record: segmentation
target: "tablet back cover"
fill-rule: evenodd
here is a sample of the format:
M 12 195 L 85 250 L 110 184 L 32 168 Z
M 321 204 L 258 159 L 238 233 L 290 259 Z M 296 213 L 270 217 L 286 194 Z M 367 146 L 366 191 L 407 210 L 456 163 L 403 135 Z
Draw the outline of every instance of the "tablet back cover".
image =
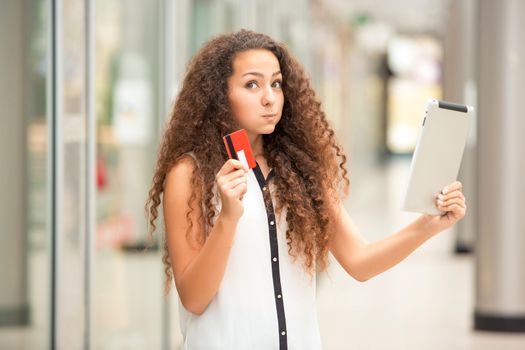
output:
M 459 170 L 468 134 L 468 126 L 472 111 L 472 107 L 463 106 L 441 101 L 429 100 L 411 164 L 409 181 L 402 207 L 404 211 L 418 212 L 436 215 L 444 214 L 436 208 L 434 197 L 446 186 L 456 180 Z

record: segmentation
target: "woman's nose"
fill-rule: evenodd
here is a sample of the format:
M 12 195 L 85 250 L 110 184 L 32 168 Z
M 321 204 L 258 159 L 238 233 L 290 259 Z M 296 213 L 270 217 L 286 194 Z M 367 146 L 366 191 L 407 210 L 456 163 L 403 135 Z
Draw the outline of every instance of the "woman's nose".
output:
M 262 97 L 262 102 L 264 106 L 272 106 L 275 102 L 275 95 L 272 89 L 272 87 L 268 87 L 264 89 L 264 93 Z

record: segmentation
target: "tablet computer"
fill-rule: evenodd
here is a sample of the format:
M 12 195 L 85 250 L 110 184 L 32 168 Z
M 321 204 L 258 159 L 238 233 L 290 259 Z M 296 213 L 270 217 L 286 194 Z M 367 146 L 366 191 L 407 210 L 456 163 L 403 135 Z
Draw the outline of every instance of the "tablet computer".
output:
M 444 214 L 435 206 L 435 198 L 445 186 L 455 181 L 458 174 L 467 138 L 469 122 L 472 117 L 474 107 L 432 99 L 428 101 L 425 113 L 422 119 L 422 124 L 413 156 L 410 169 L 410 174 L 401 210 L 437 215 Z

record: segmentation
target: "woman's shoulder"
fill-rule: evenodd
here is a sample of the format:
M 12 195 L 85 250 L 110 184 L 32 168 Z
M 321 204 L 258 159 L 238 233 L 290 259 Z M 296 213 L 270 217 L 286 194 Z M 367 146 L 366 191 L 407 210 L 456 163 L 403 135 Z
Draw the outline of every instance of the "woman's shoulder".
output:
M 173 167 L 180 166 L 184 167 L 185 168 L 193 168 L 198 165 L 198 159 L 196 155 L 193 151 L 189 151 L 180 155 L 177 159 Z
M 187 152 L 178 157 L 174 164 L 168 171 L 166 175 L 166 182 L 181 183 L 186 183 L 191 177 L 193 172 L 197 165 L 197 158 L 193 152 Z
M 190 151 L 188 152 L 187 152 L 181 155 L 181 157 L 189 156 L 193 158 L 195 160 L 197 160 L 197 156 L 195 155 L 194 151 Z

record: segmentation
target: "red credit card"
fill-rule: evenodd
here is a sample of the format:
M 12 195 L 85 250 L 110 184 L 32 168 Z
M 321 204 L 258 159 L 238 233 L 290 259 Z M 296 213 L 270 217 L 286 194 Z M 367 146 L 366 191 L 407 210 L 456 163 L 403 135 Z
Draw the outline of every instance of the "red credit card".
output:
M 256 161 L 253 154 L 247 134 L 245 129 L 241 129 L 234 132 L 223 137 L 223 140 L 230 159 L 236 159 L 240 161 L 244 164 L 250 169 L 256 167 Z

